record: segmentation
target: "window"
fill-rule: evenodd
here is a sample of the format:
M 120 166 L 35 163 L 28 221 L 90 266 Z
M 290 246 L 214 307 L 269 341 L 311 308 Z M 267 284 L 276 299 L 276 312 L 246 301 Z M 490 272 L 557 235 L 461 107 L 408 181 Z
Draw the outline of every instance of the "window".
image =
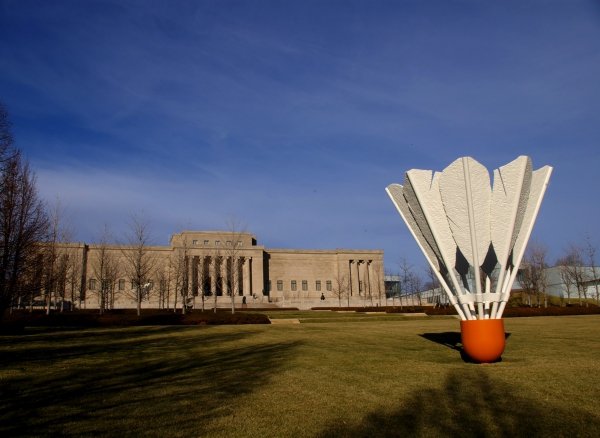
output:
M 118 283 L 118 287 L 119 291 L 123 291 L 125 288 L 125 280 L 123 279 L 119 279 Z
M 92 278 L 92 279 L 89 280 L 89 287 L 87 287 L 91 290 L 95 290 L 96 288 L 96 280 Z
M 228 240 L 227 242 L 226 240 L 226 246 L 231 247 L 232 245 L 232 241 Z
M 192 245 L 197 246 L 198 244 L 198 240 L 192 240 Z
M 332 283 L 329 279 L 329 281 L 326 281 L 326 287 L 327 291 L 332 291 Z
M 271 280 L 268 280 L 267 291 L 270 292 L 271 290 Z
M 278 280 L 277 283 L 277 290 L 279 291 L 283 291 L 283 282 L 282 280 Z
M 359 281 L 359 291 L 362 292 L 363 290 L 363 281 L 361 281 L 363 280 Z
M 242 241 L 240 239 L 237 243 L 238 248 L 239 247 L 242 247 L 243 245 Z
M 316 282 L 316 291 L 321 291 L 321 282 L 322 281 L 318 280 Z
M 215 240 L 215 246 L 220 246 L 220 240 Z
M 302 280 L 302 289 L 303 291 L 307 291 L 308 289 L 308 284 L 307 280 Z
M 204 246 L 208 246 L 209 244 L 209 240 L 204 240 Z
M 133 278 L 131 281 L 131 289 L 135 289 L 136 287 L 136 282 Z
M 292 280 L 291 283 L 291 289 L 292 291 L 296 291 L 297 289 L 297 284 L 296 280 Z

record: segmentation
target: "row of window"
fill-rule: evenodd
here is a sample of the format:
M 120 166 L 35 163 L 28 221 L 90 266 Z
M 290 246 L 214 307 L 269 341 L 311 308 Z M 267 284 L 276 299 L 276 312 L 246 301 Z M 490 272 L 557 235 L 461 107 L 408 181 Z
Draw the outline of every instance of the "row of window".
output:
M 298 291 L 298 285 L 296 280 L 290 280 L 290 291 Z M 315 280 L 315 290 L 319 292 L 322 290 L 322 284 L 321 280 Z M 277 280 L 276 286 L 278 291 L 283 291 L 284 284 L 283 280 Z M 302 291 L 308 291 L 308 280 L 302 280 L 301 283 Z M 332 281 L 328 280 L 325 285 L 327 291 L 332 291 Z M 364 284 L 362 280 L 359 283 L 359 290 L 361 293 L 364 289 Z M 269 279 L 268 286 L 269 291 L 271 291 L 271 282 Z
M 234 244 L 231 240 L 227 240 L 226 242 L 225 240 L 225 246 L 230 247 Z M 192 245 L 194 246 L 198 246 L 200 245 L 200 241 L 198 240 L 192 240 Z M 203 240 L 202 246 L 210 246 L 210 241 L 208 240 Z M 220 240 L 215 240 L 213 245 L 218 247 L 222 245 Z M 244 246 L 241 240 L 238 240 L 235 244 L 235 246 L 240 247 Z
M 88 290 L 96 290 L 97 284 L 97 280 L 92 278 L 88 282 Z M 121 291 L 125 290 L 125 279 L 118 279 L 118 290 Z M 291 291 L 298 291 L 298 285 L 296 280 L 291 280 L 290 286 Z M 152 290 L 154 286 L 154 282 L 151 280 L 143 285 L 144 289 Z M 319 292 L 322 290 L 322 284 L 321 280 L 315 280 L 315 290 Z M 302 280 L 301 285 L 302 291 L 308 291 L 308 280 Z M 283 280 L 277 280 L 277 291 L 283 291 Z M 327 291 L 332 291 L 332 281 L 327 280 L 325 286 Z M 136 289 L 136 281 L 132 279 L 131 282 L 131 289 Z M 363 282 L 359 281 L 359 290 L 363 291 Z M 271 285 L 271 279 L 268 282 L 268 288 L 269 292 L 272 290 Z M 166 288 L 165 284 L 162 284 L 163 288 Z
M 291 280 L 290 285 L 290 291 L 298 291 L 298 284 L 296 280 Z M 315 291 L 322 291 L 322 284 L 321 280 L 315 280 Z M 302 291 L 308 291 L 308 280 L 302 280 L 301 285 Z M 278 291 L 283 291 L 283 280 L 277 280 L 276 285 Z M 327 291 L 332 291 L 332 281 L 328 280 L 324 283 Z M 268 286 L 269 291 L 272 290 L 271 286 L 271 282 L 269 279 Z

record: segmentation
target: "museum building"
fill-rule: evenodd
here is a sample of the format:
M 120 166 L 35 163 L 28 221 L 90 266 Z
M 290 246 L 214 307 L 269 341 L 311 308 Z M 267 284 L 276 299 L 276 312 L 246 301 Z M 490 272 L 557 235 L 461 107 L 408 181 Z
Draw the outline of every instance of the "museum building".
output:
M 151 267 L 143 286 L 144 298 L 141 303 L 142 308 L 170 308 L 182 306 L 182 291 L 185 287 L 188 307 L 200 308 L 204 296 L 204 306 L 210 308 L 216 301 L 218 307 L 231 306 L 231 292 L 236 296 L 236 306 L 280 306 L 306 308 L 317 306 L 345 304 L 356 305 L 385 305 L 383 250 L 334 249 L 330 250 L 286 249 L 270 249 L 258 244 L 254 234 L 243 232 L 201 231 L 183 231 L 172 236 L 169 245 L 145 247 L 147 261 Z M 95 308 L 99 307 L 102 285 L 100 263 L 109 255 L 115 267 L 115 272 L 110 281 L 110 296 L 102 298 L 110 301 L 108 308 L 132 308 L 136 306 L 136 283 L 132 277 L 131 254 L 136 250 L 132 247 L 81 244 L 77 246 L 82 263 L 81 288 L 81 308 Z

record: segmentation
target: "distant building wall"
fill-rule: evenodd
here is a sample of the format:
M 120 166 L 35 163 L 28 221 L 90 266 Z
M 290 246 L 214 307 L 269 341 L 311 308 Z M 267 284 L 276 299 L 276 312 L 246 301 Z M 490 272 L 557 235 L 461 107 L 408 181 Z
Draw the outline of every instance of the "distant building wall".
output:
M 322 305 L 337 305 L 338 299 L 333 293 L 334 285 L 342 276 L 347 285 L 347 291 L 352 305 L 375 304 L 385 299 L 383 274 L 383 250 L 324 250 L 268 249 L 258 245 L 255 235 L 248 233 L 186 231 L 172 235 L 169 246 L 146 247 L 146 257 L 151 260 L 152 268 L 143 285 L 142 308 L 166 308 L 181 307 L 181 288 L 187 288 L 190 306 L 198 308 L 201 304 L 204 291 L 205 306 L 212 306 L 216 295 L 218 307 L 230 306 L 230 294 L 234 293 L 238 307 L 244 300 L 248 306 L 276 305 L 307 308 Z M 127 246 L 77 244 L 76 249 L 81 266 L 80 281 L 78 289 L 82 308 L 94 309 L 100 307 L 101 295 L 109 301 L 108 308 L 135 308 L 137 285 L 133 279 L 130 260 L 133 249 Z M 102 290 L 102 262 L 105 258 L 115 264 L 115 271 Z

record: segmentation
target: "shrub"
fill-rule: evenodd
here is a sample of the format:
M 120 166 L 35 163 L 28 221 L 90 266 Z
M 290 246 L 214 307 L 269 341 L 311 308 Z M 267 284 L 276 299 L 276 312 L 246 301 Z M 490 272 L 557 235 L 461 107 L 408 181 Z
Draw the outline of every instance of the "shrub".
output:
M 166 310 L 154 310 L 144 309 L 139 317 L 134 309 L 120 309 L 112 311 L 108 311 L 101 315 L 94 311 L 82 310 L 73 312 L 53 313 L 48 315 L 40 311 L 30 313 L 26 311 L 17 311 L 10 315 L 2 321 L 3 330 L 17 331 L 25 326 L 38 327 L 110 327 L 162 325 L 210 325 L 233 324 L 269 324 L 270 320 L 266 315 L 246 312 L 232 314 L 228 311 L 219 311 L 215 313 L 211 311 L 191 311 L 185 315 Z

